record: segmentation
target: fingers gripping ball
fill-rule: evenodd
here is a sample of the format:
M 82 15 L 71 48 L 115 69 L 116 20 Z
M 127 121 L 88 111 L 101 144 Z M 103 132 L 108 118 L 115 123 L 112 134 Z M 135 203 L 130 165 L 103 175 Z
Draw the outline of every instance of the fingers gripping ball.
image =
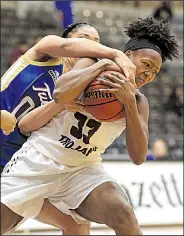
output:
M 104 71 L 88 86 L 84 92 L 84 103 L 86 106 L 87 112 L 88 112 L 97 119 L 101 121 L 107 122 L 111 122 L 124 118 L 124 107 L 122 103 L 116 98 L 114 94 L 110 93 L 101 92 L 100 89 L 102 89 L 111 88 L 108 86 L 103 84 L 98 80 L 101 79 L 107 79 L 106 76 L 106 72 L 110 73 L 110 71 Z

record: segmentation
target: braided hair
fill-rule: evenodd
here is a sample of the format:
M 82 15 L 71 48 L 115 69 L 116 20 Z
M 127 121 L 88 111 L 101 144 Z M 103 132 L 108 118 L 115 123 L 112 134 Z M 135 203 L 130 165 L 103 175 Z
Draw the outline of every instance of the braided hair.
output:
M 89 26 L 92 27 L 92 25 L 88 23 L 84 22 L 77 22 L 79 23 L 75 23 L 68 26 L 64 31 L 62 35 L 63 38 L 68 38 L 71 36 L 68 34 L 72 33 L 75 33 L 78 29 L 85 26 Z
M 133 38 L 144 38 L 149 40 L 158 46 L 161 50 L 163 55 L 164 61 L 168 59 L 172 61 L 172 58 L 175 57 L 177 58 L 179 53 L 178 50 L 178 46 L 174 36 L 171 35 L 170 31 L 170 27 L 169 23 L 164 21 L 165 20 L 158 21 L 153 18 L 153 17 L 150 16 L 143 19 L 139 18 L 135 21 L 131 23 L 128 27 L 125 27 L 126 30 L 124 31 L 128 37 Z

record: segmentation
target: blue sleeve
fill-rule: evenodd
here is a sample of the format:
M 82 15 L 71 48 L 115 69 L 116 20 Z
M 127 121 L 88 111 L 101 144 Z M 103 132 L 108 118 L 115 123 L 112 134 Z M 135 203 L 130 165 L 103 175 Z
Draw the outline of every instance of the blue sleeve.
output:
M 0 101 L 1 99 L 0 106 L 0 110 L 6 110 L 10 112 L 12 111 L 12 103 L 14 94 L 12 90 L 12 86 L 10 84 L 7 88 L 0 93 Z

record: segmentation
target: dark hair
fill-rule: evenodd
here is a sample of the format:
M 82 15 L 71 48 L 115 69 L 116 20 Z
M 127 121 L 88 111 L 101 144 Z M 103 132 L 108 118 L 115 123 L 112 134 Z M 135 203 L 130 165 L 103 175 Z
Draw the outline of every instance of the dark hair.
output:
M 156 44 L 161 50 L 163 55 L 164 61 L 167 59 L 172 60 L 173 56 L 177 58 L 179 53 L 178 50 L 178 46 L 174 36 L 171 35 L 170 31 L 170 27 L 169 23 L 165 22 L 164 20 L 158 21 L 153 18 L 153 17 L 150 16 L 143 19 L 139 18 L 135 21 L 131 23 L 128 27 L 126 27 L 125 34 L 131 38 L 136 38 L 134 37 L 141 38 L 145 38 Z
M 80 28 L 85 26 L 89 26 L 92 27 L 92 25 L 88 23 L 84 22 L 77 22 L 79 23 L 75 23 L 68 26 L 64 31 L 62 35 L 63 38 L 68 38 L 69 37 L 69 33 L 74 33 L 75 32 Z

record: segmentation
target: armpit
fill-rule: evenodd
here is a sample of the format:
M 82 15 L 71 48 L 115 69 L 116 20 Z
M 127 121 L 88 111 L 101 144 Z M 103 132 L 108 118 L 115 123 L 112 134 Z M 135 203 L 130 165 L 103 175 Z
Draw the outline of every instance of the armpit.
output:
M 148 100 L 146 96 L 142 93 L 140 91 L 136 91 L 136 95 L 135 95 L 137 103 L 138 104 L 140 104 L 142 102 L 144 104 L 148 104 Z
M 136 90 L 136 95 L 135 95 L 137 103 L 139 103 L 141 101 L 141 97 L 144 95 L 138 90 Z
M 64 73 L 68 72 L 72 69 L 75 64 L 80 58 L 68 58 L 67 57 L 63 58 Z

